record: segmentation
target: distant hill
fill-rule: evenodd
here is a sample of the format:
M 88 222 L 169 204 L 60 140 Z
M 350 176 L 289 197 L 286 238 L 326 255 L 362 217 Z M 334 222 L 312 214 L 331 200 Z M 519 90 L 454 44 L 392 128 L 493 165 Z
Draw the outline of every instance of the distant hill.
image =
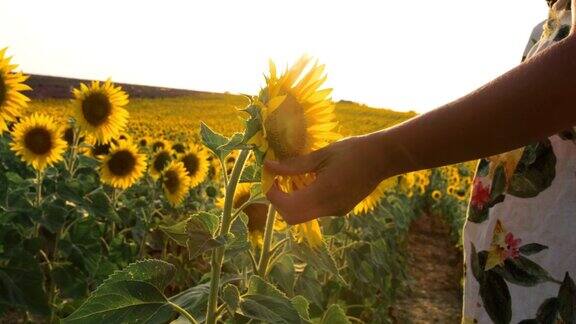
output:
M 71 98 L 71 92 L 73 88 L 77 87 L 81 82 L 86 83 L 92 81 L 89 80 L 32 74 L 26 82 L 33 90 L 25 94 L 32 99 L 62 99 Z M 127 91 L 131 98 L 157 98 L 168 97 L 193 96 L 207 93 L 208 92 L 179 89 L 138 85 L 131 84 L 115 83 L 116 84 L 122 86 L 123 90 Z

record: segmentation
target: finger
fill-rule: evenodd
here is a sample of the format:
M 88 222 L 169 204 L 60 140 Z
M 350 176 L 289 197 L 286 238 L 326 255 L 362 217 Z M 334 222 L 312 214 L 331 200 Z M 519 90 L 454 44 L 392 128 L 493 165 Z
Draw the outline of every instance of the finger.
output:
M 278 175 L 295 175 L 308 173 L 316 171 L 322 160 L 324 155 L 323 151 L 319 150 L 306 155 L 291 158 L 280 161 L 273 161 L 269 160 L 265 162 L 265 168 L 272 173 Z
M 291 193 L 286 193 L 281 190 L 276 182 L 266 194 L 267 198 L 275 207 L 282 217 L 288 224 L 293 225 L 303 223 L 324 215 L 320 213 L 321 207 L 315 202 L 323 200 L 318 195 L 322 192 L 320 189 L 322 184 L 318 185 L 318 179 L 309 186 L 295 191 Z

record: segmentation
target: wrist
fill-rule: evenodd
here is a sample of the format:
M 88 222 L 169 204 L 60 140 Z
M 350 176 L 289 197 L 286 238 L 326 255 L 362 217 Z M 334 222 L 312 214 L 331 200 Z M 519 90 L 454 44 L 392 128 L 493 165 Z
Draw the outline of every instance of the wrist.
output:
M 402 157 L 406 154 L 402 151 L 401 147 L 392 140 L 392 134 L 387 130 L 382 131 L 366 135 L 364 140 L 365 144 L 365 149 L 369 166 L 377 177 L 382 181 L 388 178 L 407 172 L 407 163 L 401 163 Z

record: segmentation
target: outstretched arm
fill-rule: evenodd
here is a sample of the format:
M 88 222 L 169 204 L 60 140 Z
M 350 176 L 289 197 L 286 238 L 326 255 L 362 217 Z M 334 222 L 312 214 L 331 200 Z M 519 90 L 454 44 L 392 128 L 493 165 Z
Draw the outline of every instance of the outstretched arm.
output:
M 275 186 L 267 193 L 268 198 L 277 208 L 287 222 L 292 224 L 304 222 L 320 216 L 344 214 L 353 208 L 357 202 L 373 190 L 378 183 L 384 179 L 398 174 L 476 159 L 508 151 L 547 137 L 559 131 L 576 125 L 576 37 L 574 33 L 565 39 L 479 89 L 455 101 L 389 129 L 363 136 L 349 138 L 307 155 L 279 163 L 267 163 L 266 167 L 273 173 L 285 175 L 315 172 L 318 178 L 312 185 L 288 195 Z

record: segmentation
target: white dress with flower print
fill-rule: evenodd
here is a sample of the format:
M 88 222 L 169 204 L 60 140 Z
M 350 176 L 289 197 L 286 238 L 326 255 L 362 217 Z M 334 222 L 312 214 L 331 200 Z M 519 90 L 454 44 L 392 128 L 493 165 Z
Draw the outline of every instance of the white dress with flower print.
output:
M 466 224 L 464 230 L 465 264 L 465 277 L 463 323 L 576 323 L 576 199 L 576 132 L 572 129 L 518 150 L 482 160 L 478 167 Z M 569 35 L 572 22 L 569 0 L 559 0 L 551 10 L 540 39 L 530 50 L 528 57 L 532 56 Z

